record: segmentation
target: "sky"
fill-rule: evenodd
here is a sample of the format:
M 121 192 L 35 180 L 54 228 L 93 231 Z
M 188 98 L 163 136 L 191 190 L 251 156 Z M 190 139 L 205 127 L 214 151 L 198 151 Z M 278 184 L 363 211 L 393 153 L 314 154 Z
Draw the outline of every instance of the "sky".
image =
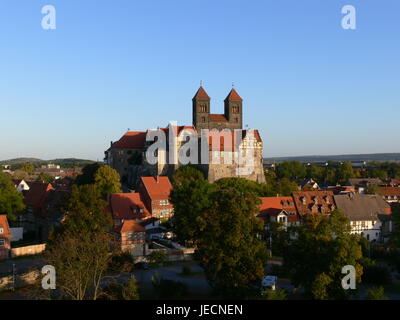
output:
M 192 125 L 191 101 L 201 82 L 211 99 L 211 113 L 223 113 L 223 101 L 233 85 L 243 99 L 244 124 L 259 130 L 264 143 L 264 157 L 283 156 L 400 152 L 400 1 L 396 0 L 202 0 L 84 0 L 0 0 L 0 160 L 18 157 L 34 157 L 45 159 L 72 157 L 96 160 L 102 160 L 111 141 L 116 141 L 129 129 L 135 131 L 167 126 L 169 121 L 177 121 L 179 125 Z M 44 16 L 41 12 L 44 5 L 53 5 L 56 10 L 56 30 L 43 30 L 41 23 Z M 356 30 L 342 29 L 342 8 L 351 4 L 356 10 Z

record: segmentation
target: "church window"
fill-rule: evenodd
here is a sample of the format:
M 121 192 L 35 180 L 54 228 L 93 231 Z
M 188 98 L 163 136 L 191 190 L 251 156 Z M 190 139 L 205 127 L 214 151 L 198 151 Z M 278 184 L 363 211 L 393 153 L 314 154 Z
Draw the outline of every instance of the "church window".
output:
M 202 122 L 205 123 L 206 122 L 206 118 L 204 117 L 202 117 Z
M 236 116 L 235 121 L 237 124 L 239 121 L 239 120 Z
M 232 107 L 232 113 L 239 113 L 239 107 L 235 105 Z
M 206 105 L 200 105 L 200 112 L 207 112 L 207 108 Z

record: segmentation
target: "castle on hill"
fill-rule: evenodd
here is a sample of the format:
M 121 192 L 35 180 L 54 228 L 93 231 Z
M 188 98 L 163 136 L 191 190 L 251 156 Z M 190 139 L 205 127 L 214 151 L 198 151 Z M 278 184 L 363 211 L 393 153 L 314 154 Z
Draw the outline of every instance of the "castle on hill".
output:
M 154 130 L 138 131 L 127 131 L 117 142 L 111 142 L 110 146 L 105 152 L 105 163 L 117 170 L 121 176 L 123 182 L 135 188 L 141 176 L 172 176 L 176 169 L 183 165 L 178 156 L 188 142 L 184 137 L 190 134 L 196 134 L 198 153 L 193 164 L 203 171 L 208 180 L 212 182 L 225 177 L 240 177 L 259 182 L 265 182 L 263 170 L 263 143 L 258 130 L 243 129 L 243 100 L 233 87 L 224 101 L 224 114 L 210 114 L 211 99 L 201 85 L 192 100 L 192 126 L 184 126 L 171 125 L 157 130 L 165 134 L 167 147 L 157 151 L 158 162 L 151 164 L 146 158 L 146 153 L 155 141 L 146 141 L 146 137 Z M 168 161 L 174 154 L 179 161 L 172 163 Z M 243 161 L 234 161 L 238 159 Z

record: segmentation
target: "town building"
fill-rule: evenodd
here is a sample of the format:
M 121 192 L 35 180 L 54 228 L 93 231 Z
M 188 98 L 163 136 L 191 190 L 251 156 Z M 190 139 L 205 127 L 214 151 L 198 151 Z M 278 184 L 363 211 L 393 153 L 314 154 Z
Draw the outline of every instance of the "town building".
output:
M 6 259 L 10 257 L 9 256 L 11 248 L 11 239 L 12 237 L 10 229 L 7 218 L 8 217 L 4 214 L 0 214 L 0 260 Z
M 400 203 L 400 187 L 384 187 L 380 186 L 379 189 L 379 195 L 381 195 L 384 200 L 389 203 Z
M 332 191 L 325 191 L 320 190 L 316 191 L 297 191 L 292 193 L 295 206 L 300 217 L 310 214 L 320 214 L 329 215 L 332 211 L 336 209 L 334 198 L 334 195 Z
M 293 197 L 290 196 L 286 197 L 260 197 L 261 203 L 259 206 L 259 213 L 257 217 L 263 220 L 266 230 L 268 230 L 270 222 L 277 222 L 283 225 L 285 229 L 292 226 L 296 226 L 300 225 L 300 217 L 297 212 L 294 202 Z
M 350 194 L 342 195 L 335 195 L 334 198 L 338 209 L 347 215 L 346 216 L 350 219 L 351 233 L 363 236 L 368 240 L 373 242 L 382 241 L 382 232 L 383 222 L 387 221 L 392 223 L 386 219 L 380 217 L 385 217 L 391 214 L 391 210 L 390 205 L 385 202 L 379 195 L 366 195 L 354 193 Z
M 141 224 L 134 220 L 122 220 L 122 223 L 118 226 L 116 226 L 114 230 L 117 235 L 117 242 L 120 247 L 121 251 L 127 251 L 131 252 L 134 256 L 146 255 L 146 242 L 145 244 L 146 236 L 146 232 L 144 227 L 140 225 Z
M 18 192 L 28 191 L 30 189 L 29 185 L 25 180 L 21 179 L 12 179 L 14 185 Z

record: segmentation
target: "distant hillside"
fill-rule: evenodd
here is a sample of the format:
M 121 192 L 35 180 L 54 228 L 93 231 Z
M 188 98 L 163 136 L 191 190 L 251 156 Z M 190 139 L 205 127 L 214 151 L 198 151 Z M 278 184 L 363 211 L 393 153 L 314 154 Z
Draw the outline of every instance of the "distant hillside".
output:
M 30 163 L 38 163 L 45 164 L 50 163 L 62 165 L 62 164 L 75 163 L 77 162 L 82 163 L 94 163 L 95 161 L 83 159 L 69 158 L 61 159 L 45 160 L 34 158 L 16 158 L 14 159 L 4 160 L 0 161 L 0 164 L 8 164 L 12 165 L 29 162 Z
M 302 156 L 282 157 L 278 157 L 264 158 L 264 161 L 269 162 L 297 161 L 306 162 L 313 162 L 336 161 L 381 161 L 400 162 L 400 153 L 378 153 L 376 154 L 363 154 L 341 155 L 330 155 L 324 156 L 318 155 Z

